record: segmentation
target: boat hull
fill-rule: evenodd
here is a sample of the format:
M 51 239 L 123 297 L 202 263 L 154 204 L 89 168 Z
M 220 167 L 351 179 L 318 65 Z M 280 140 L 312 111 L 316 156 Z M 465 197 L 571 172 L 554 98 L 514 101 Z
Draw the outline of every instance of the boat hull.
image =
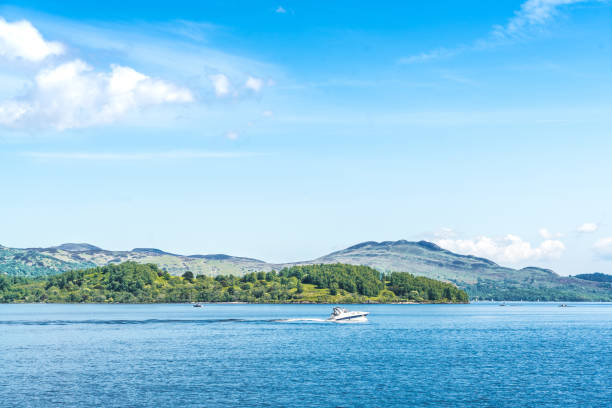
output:
M 370 312 L 353 312 L 353 313 L 345 315 L 335 316 L 330 317 L 327 321 L 340 322 L 348 322 L 363 321 L 367 321 L 367 316 Z

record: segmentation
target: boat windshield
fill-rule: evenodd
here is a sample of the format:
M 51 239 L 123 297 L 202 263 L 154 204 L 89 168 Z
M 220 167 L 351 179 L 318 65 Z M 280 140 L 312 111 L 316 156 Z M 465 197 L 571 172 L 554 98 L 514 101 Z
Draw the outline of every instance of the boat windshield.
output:
M 338 307 L 334 307 L 333 309 L 333 313 L 334 315 L 338 315 L 343 313 L 346 312 L 345 309 Z

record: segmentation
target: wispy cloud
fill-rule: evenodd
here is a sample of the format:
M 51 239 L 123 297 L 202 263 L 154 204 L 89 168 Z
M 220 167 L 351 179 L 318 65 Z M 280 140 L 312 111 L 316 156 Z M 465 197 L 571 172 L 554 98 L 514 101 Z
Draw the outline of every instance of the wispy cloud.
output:
M 577 231 L 581 233 L 592 233 L 598 230 L 599 226 L 597 223 L 593 222 L 587 222 L 577 227 Z
M 253 91 L 257 93 L 258 92 L 262 90 L 263 86 L 263 81 L 262 79 L 249 76 L 246 81 L 244 86 L 248 89 Z
M 515 12 L 513 17 L 508 20 L 506 24 L 493 26 L 491 31 L 486 37 L 475 40 L 471 45 L 460 45 L 453 48 L 446 48 L 442 47 L 410 56 L 398 58 L 398 64 L 410 64 L 423 63 L 451 57 L 469 51 L 483 50 L 513 41 L 530 35 L 535 28 L 541 27 L 550 22 L 558 14 L 561 7 L 578 3 L 595 2 L 606 2 L 610 0 L 528 0 L 521 4 L 520 8 Z
M 559 7 L 579 3 L 583 3 L 594 0 L 527 0 L 521 5 L 519 10 L 515 12 L 515 15 L 504 25 L 500 25 L 494 26 L 492 36 L 499 38 L 509 38 L 524 35 L 529 29 L 537 26 L 541 26 L 549 22 L 558 12 Z
M 612 259 L 612 237 L 607 237 L 599 240 L 594 244 L 594 248 L 597 255 L 602 258 L 607 259 Z
M 415 64 L 428 62 L 432 60 L 447 58 L 451 57 L 458 54 L 463 51 L 463 47 L 452 49 L 440 48 L 415 55 L 401 58 L 398 61 L 399 64 Z
M 553 233 L 546 228 L 540 228 L 538 232 L 541 237 L 545 239 L 548 239 L 559 238 L 563 237 L 563 234 L 558 232 L 557 233 Z
M 226 138 L 232 140 L 234 140 L 238 139 L 239 135 L 238 132 L 234 131 L 228 131 L 226 134 Z
M 194 41 L 199 42 L 205 41 L 209 33 L 220 29 L 220 26 L 206 22 L 183 20 L 179 19 L 167 24 L 156 23 L 153 28 L 158 28 Z
M 478 82 L 474 80 L 453 72 L 448 71 L 444 71 L 440 73 L 440 77 L 443 79 L 460 84 L 467 85 L 478 85 Z
M 234 152 L 212 151 L 184 150 L 177 151 L 155 152 L 118 153 L 114 152 L 23 152 L 21 155 L 29 158 L 47 160 L 67 160 L 112 161 L 130 161 L 153 160 L 160 160 L 167 159 L 171 160 L 184 159 L 228 159 L 261 156 L 266 154 L 259 152 Z
M 285 14 L 287 12 L 285 8 L 281 6 L 278 6 L 275 10 L 275 12 L 281 14 Z

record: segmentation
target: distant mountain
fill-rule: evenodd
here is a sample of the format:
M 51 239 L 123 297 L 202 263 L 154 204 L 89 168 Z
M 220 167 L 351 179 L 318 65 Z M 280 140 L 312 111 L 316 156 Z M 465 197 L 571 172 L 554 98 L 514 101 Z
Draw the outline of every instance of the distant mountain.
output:
M 101 249 L 99 247 L 85 243 L 66 243 L 52 248 L 63 250 L 70 252 L 74 252 L 95 251 L 100 251 Z
M 80 269 L 130 261 L 155 264 L 174 275 L 179 275 L 189 270 L 198 275 L 215 276 L 221 274 L 227 274 L 242 275 L 249 272 L 266 271 L 272 270 L 272 266 L 263 261 L 226 255 L 200 255 L 186 256 L 169 253 L 155 248 L 135 248 L 130 251 L 113 251 L 105 250 L 89 244 L 80 244 L 69 243 L 49 248 L 31 248 L 23 249 L 0 247 L 0 273 L 17 276 L 39 276 L 59 273 L 72 269 Z
M 472 298 L 506 300 L 575 300 L 612 301 L 612 288 L 604 283 L 572 277 L 563 277 L 547 269 L 531 267 L 516 270 L 501 266 L 490 260 L 473 256 L 456 254 L 427 241 L 412 242 L 402 241 L 366 242 L 308 261 L 283 264 L 271 264 L 260 260 L 221 254 L 205 255 L 178 255 L 151 248 L 136 248 L 131 251 L 109 251 L 87 244 L 64 244 L 56 247 L 19 249 L 0 247 L 0 273 L 11 275 L 36 276 L 59 273 L 71 269 L 79 269 L 129 261 L 154 264 L 174 275 L 179 275 L 190 269 L 196 275 L 201 274 L 211 276 L 231 274 L 240 275 L 251 272 L 277 270 L 295 265 L 342 263 L 369 266 L 383 272 L 400 271 L 454 283 L 469 293 Z
M 364 242 L 305 263 L 341 263 L 367 265 L 383 272 L 404 271 L 434 279 L 453 282 L 459 287 L 467 291 L 472 298 L 505 300 L 604 300 L 612 301 L 612 290 L 596 283 L 570 277 L 563 277 L 548 269 L 533 267 L 529 267 L 518 270 L 501 266 L 490 260 L 469 255 L 460 255 L 444 249 L 433 243 L 425 241 L 413 242 L 402 240 L 399 241 Z

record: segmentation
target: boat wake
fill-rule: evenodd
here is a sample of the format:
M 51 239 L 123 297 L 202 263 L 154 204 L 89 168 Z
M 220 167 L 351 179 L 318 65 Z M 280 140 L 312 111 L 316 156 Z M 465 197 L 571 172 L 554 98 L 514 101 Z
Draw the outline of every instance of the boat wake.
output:
M 314 322 L 319 323 L 324 322 L 328 322 L 328 321 L 324 319 L 314 318 L 288 318 L 286 319 L 280 319 L 272 320 L 272 322 L 292 323 L 293 322 Z
M 250 324 L 273 323 L 333 323 L 330 320 L 317 318 L 297 318 L 275 319 L 242 319 L 236 318 L 216 319 L 149 319 L 139 320 L 123 319 L 109 320 L 105 319 L 97 320 L 92 319 L 84 320 L 22 320 L 0 321 L 0 326 L 58 326 L 81 325 L 138 325 L 161 324 L 193 324 L 197 325 L 202 324 L 235 323 Z
M 368 321 L 364 316 L 363 318 L 355 318 L 347 320 L 336 320 L 313 318 L 296 318 L 280 319 L 272 320 L 272 322 L 285 323 L 336 323 L 343 324 L 360 323 L 364 323 Z

